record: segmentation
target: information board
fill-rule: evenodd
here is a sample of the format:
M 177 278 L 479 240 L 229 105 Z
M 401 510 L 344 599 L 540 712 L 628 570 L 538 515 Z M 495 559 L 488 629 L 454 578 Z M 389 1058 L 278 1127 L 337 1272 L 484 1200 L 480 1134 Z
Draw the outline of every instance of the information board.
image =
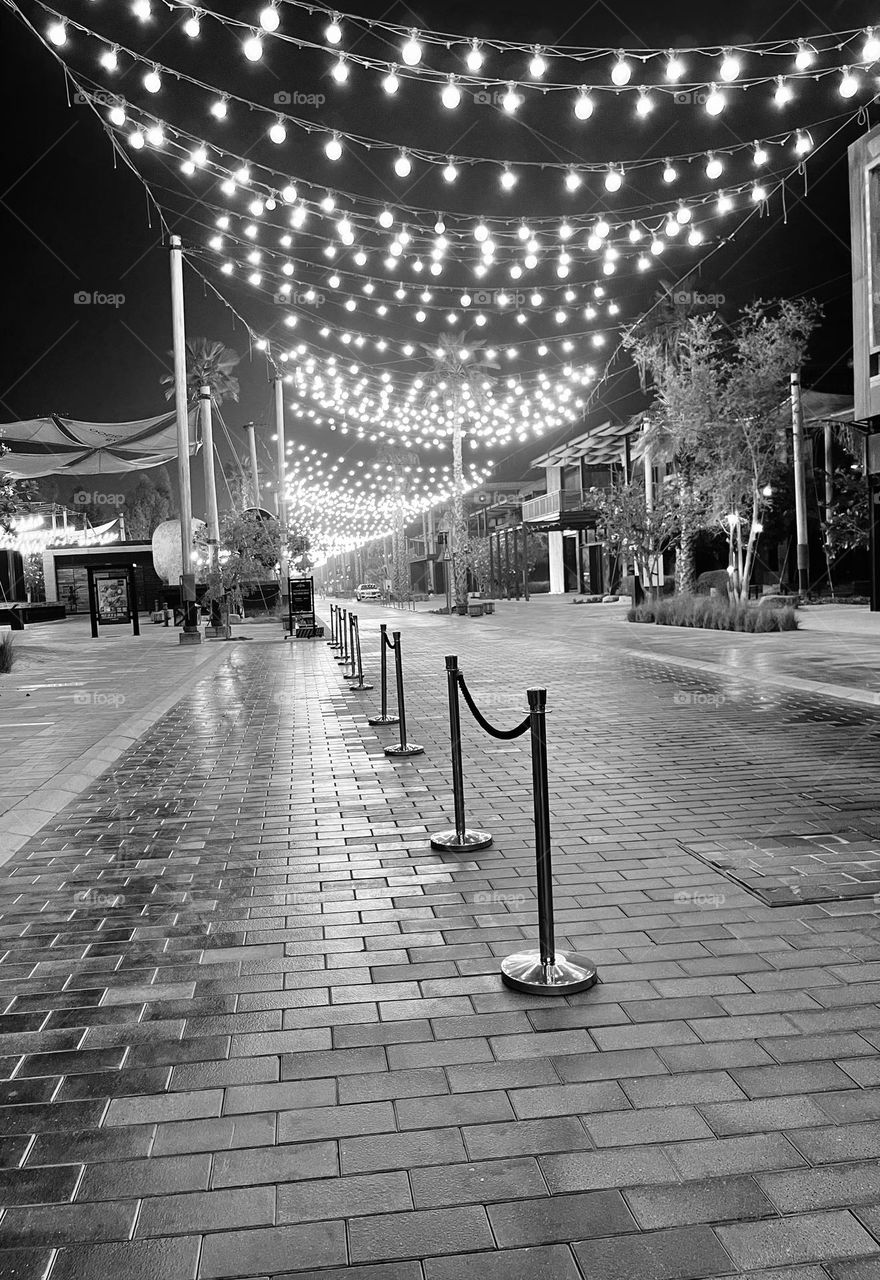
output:
M 294 615 L 307 614 L 314 614 L 314 582 L 312 577 L 302 578 L 289 579 L 290 612 Z
M 94 585 L 97 615 L 99 624 L 128 624 L 131 620 L 131 606 L 129 598 L 129 576 L 126 569 L 120 570 L 96 570 L 94 574 Z

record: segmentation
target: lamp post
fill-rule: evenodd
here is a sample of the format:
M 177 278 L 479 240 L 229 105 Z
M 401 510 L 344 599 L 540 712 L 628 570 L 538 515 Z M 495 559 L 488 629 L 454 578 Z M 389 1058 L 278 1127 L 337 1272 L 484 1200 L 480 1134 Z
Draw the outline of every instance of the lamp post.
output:
M 184 626 L 179 638 L 182 644 L 201 644 L 201 636 L 198 630 L 193 563 L 193 531 L 189 452 L 189 428 L 182 259 L 182 244 L 179 236 L 170 236 L 170 252 L 174 393 L 177 433 L 179 502 L 181 534 L 181 604 L 184 614 Z

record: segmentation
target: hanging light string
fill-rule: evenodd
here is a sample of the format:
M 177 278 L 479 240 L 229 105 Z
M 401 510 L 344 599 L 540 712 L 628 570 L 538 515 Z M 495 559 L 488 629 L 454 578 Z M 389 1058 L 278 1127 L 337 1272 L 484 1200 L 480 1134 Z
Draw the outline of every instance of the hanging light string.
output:
M 461 169 L 487 165 L 501 170 L 500 185 L 512 190 L 520 171 L 558 172 L 562 175 L 566 191 L 575 192 L 587 175 L 603 175 L 606 190 L 613 193 L 621 189 L 627 173 L 661 169 L 666 174 L 676 163 L 687 164 L 707 151 L 668 157 L 645 157 L 631 161 L 616 159 L 592 162 L 549 160 L 513 160 L 481 155 L 453 155 L 333 128 L 223 90 L 187 73 L 166 66 L 116 44 L 116 59 L 121 53 L 148 69 L 143 79 L 147 92 L 159 93 L 163 86 L 163 77 L 193 86 L 211 97 L 213 106 L 227 113 L 231 102 L 268 119 L 267 136 L 279 146 L 286 142 L 290 127 L 324 139 L 324 150 L 330 160 L 342 159 L 346 147 L 394 153 L 393 170 L 398 177 L 409 177 L 416 162 L 441 169 L 448 184 L 454 183 Z M 805 126 L 770 136 L 761 143 L 741 143 L 718 150 L 731 156 L 749 147 L 781 145 L 778 138 L 807 140 L 809 129 Z M 852 96 L 864 90 L 866 82 L 850 75 L 846 86 L 854 87 Z M 66 20 L 94 39 L 107 42 L 88 28 Z M 833 73 L 834 68 L 814 74 L 814 78 Z M 212 144 L 202 141 L 202 148 L 218 150 Z M 777 87 L 785 101 L 785 85 Z M 33 1 L 51 13 L 41 0 Z M 3 0 L 17 8 L 14 0 Z M 117 103 L 117 112 L 126 108 Z M 97 92 L 107 92 L 102 86 Z
M 641 92 L 649 86 L 633 81 L 633 72 L 663 58 L 665 83 L 654 83 L 649 87 L 660 94 L 728 88 L 743 90 L 779 80 L 779 73 L 742 77 L 743 62 L 751 56 L 787 59 L 784 79 L 792 81 L 867 68 L 880 59 L 880 39 L 872 26 L 783 40 L 683 48 L 572 47 L 516 43 L 431 32 L 347 16 L 345 20 L 376 36 L 392 34 L 401 42 L 390 58 L 373 58 L 344 47 L 342 20 L 330 10 L 323 11 L 332 19 L 324 30 L 324 44 L 282 31 L 278 3 L 264 5 L 252 22 L 221 13 L 206 6 L 160 0 L 156 8 L 186 14 L 181 30 L 191 40 L 199 39 L 203 19 L 240 34 L 242 55 L 253 64 L 262 60 L 266 39 L 310 51 L 324 50 L 335 54 L 334 78 L 344 84 L 350 64 L 384 75 L 386 95 L 394 97 L 403 78 L 444 85 L 443 104 L 449 109 L 460 102 L 461 87 L 486 91 L 502 87 L 520 101 L 506 109 L 516 111 L 522 100 L 519 91 L 597 93 Z M 605 60 L 610 63 L 603 80 L 554 80 L 547 77 L 553 63 L 563 59 L 583 64 Z M 119 46 L 39 0 L 32 0 L 49 18 L 48 34 L 53 43 L 66 43 L 68 27 L 85 32 L 112 48 Z M 519 53 L 524 61 L 514 72 L 491 77 L 482 71 L 487 51 Z M 464 51 L 464 65 L 452 72 L 438 70 L 423 62 L 425 46 L 441 47 L 447 52 Z M 718 64 L 701 78 L 687 79 L 686 57 L 712 59 Z M 147 25 L 155 15 L 150 0 L 133 0 L 131 13 Z M 828 54 L 846 54 L 846 65 L 828 68 L 815 65 Z

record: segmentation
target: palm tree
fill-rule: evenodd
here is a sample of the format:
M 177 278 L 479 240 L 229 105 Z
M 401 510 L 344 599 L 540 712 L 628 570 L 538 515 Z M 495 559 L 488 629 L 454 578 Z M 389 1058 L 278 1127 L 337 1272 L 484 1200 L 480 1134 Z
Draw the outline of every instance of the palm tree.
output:
M 241 356 L 222 342 L 201 337 L 197 337 L 186 341 L 187 393 L 190 404 L 196 404 L 201 386 L 209 386 L 212 401 L 216 406 L 228 400 L 239 402 L 239 379 L 231 371 L 241 362 Z M 162 377 L 161 382 L 166 388 L 166 400 L 174 397 L 174 375 L 170 374 Z
M 488 358 L 483 341 L 468 342 L 467 335 L 441 335 L 438 343 L 423 345 L 431 360 L 431 369 L 423 379 L 427 394 L 423 396 L 424 407 L 435 412 L 438 393 L 444 396 L 447 420 L 451 420 L 453 449 L 452 560 L 456 605 L 467 604 L 468 544 L 468 527 L 464 509 L 464 491 L 465 487 L 462 450 L 462 440 L 467 424 L 474 421 L 491 403 L 492 384 L 486 372 L 499 366 Z

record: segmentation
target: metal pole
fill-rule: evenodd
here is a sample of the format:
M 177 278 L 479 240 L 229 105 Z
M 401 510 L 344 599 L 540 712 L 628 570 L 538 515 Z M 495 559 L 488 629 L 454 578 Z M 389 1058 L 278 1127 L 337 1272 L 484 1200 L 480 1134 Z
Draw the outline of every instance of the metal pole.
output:
M 199 405 L 202 442 L 206 508 L 211 567 L 216 569 L 220 537 L 217 493 L 215 480 L 211 390 L 207 385 L 202 385 L 199 390 Z
M 358 692 L 371 690 L 374 686 L 364 683 L 364 678 L 359 630 L 359 620 L 356 615 L 353 619 L 356 662 L 356 674 L 357 683 L 351 686 L 352 690 Z M 355 663 L 353 659 L 353 668 Z
M 339 633 L 340 638 L 339 651 L 335 656 L 335 660 L 343 665 L 347 664 L 348 657 L 347 652 L 347 614 L 345 608 L 339 608 L 338 613 L 339 625 L 341 629 Z
M 355 656 L 355 631 L 357 620 L 356 615 L 349 613 L 348 618 L 348 642 L 346 667 L 342 671 L 343 678 L 349 679 L 356 677 Z
M 173 235 L 170 239 L 170 255 L 174 391 L 177 433 L 179 502 L 181 539 L 181 574 L 191 576 L 193 572 L 192 504 L 190 474 L 190 439 L 188 409 L 184 298 L 181 238 Z M 184 627 L 180 637 L 180 643 L 193 644 L 201 643 L 195 604 L 182 602 Z
M 285 494 L 286 450 L 283 393 L 283 379 L 279 373 L 274 378 L 274 396 L 276 439 L 276 461 L 278 476 L 277 508 L 280 531 L 280 578 L 282 605 L 283 611 L 285 598 L 289 595 L 289 584 L 288 529 L 287 506 Z
M 492 844 L 492 836 L 482 831 L 468 830 L 466 826 L 459 695 L 459 677 L 458 660 L 456 656 L 445 656 L 449 712 L 455 828 L 450 831 L 443 831 L 431 837 L 431 847 L 438 850 L 457 852 L 482 849 Z
M 514 989 L 537 994 L 566 995 L 587 989 L 596 983 L 598 974 L 594 963 L 580 955 L 556 950 L 553 916 L 552 864 L 546 726 L 546 689 L 534 688 L 527 691 L 529 705 L 536 856 L 539 950 L 509 956 L 502 963 L 502 981 Z
M 398 717 L 388 715 L 387 708 L 387 658 L 386 653 L 388 645 L 386 624 L 382 623 L 380 627 L 380 677 L 381 681 L 380 712 L 379 716 L 367 719 L 369 725 L 394 724 L 398 723 Z
M 399 745 L 386 748 L 385 754 L 392 757 L 408 757 L 424 753 L 422 745 L 407 742 L 401 643 L 401 636 L 399 631 L 393 631 L 393 645 L 395 652 L 396 682 L 400 739 Z
M 243 425 L 243 429 L 248 436 L 253 504 L 256 508 L 260 506 L 259 474 L 255 438 L 255 425 L 252 421 Z
M 804 444 L 804 429 L 800 374 L 796 372 L 791 374 L 791 400 L 793 443 L 793 459 L 796 514 L 798 591 L 801 596 L 806 596 L 809 588 L 809 555 L 807 521 Z

